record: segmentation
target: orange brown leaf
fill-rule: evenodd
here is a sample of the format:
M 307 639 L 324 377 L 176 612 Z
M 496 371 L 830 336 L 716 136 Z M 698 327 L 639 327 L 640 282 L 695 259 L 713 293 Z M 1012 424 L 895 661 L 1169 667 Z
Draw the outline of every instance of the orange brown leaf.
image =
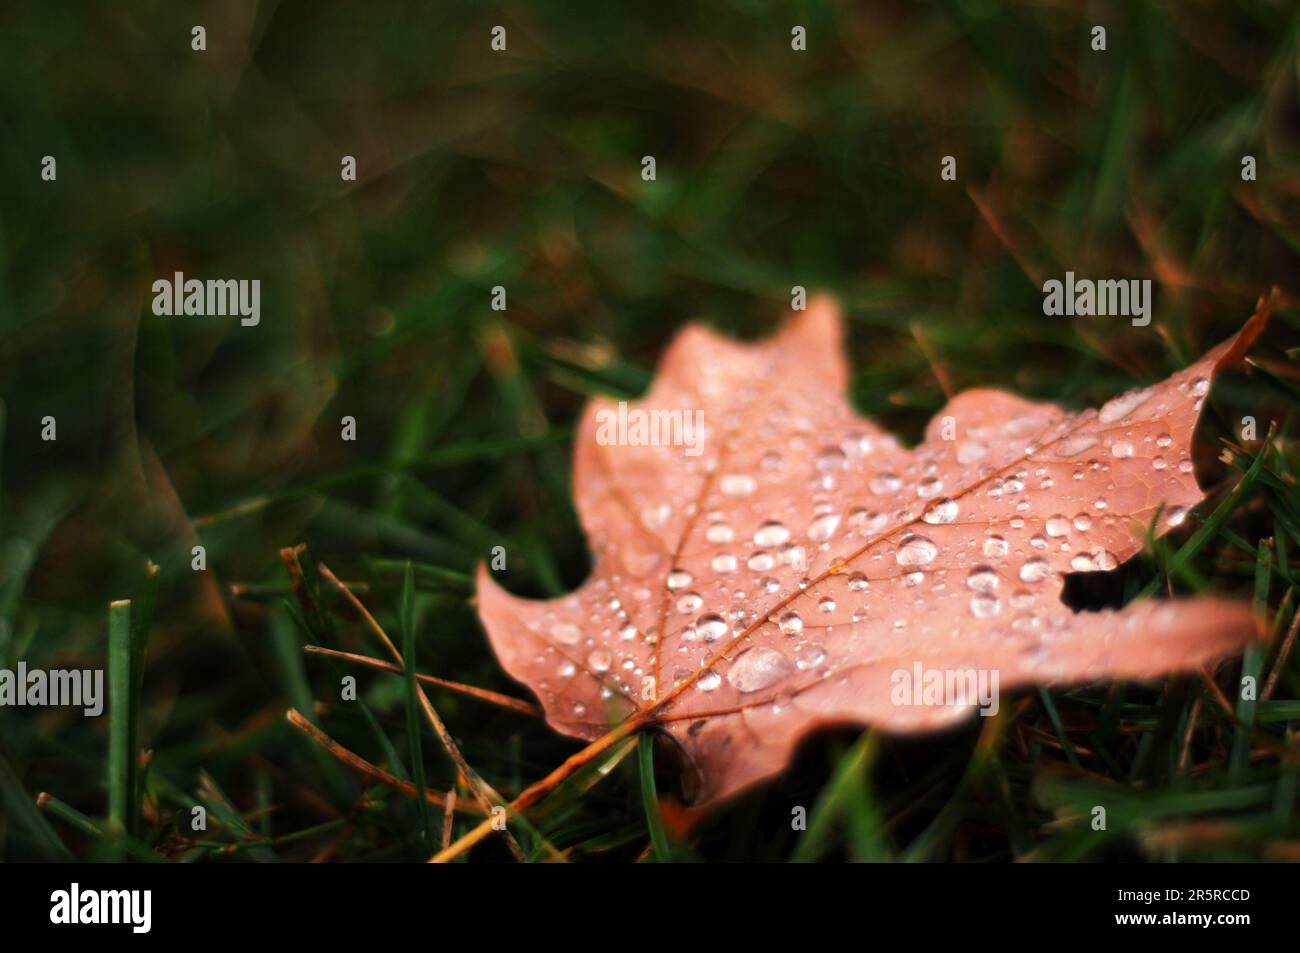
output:
M 1262 328 L 1266 307 L 1236 336 L 1164 382 L 1120 395 L 1096 410 L 1073 412 L 988 388 L 959 393 L 931 422 L 922 443 L 911 450 L 854 412 L 843 395 L 849 378 L 834 304 L 818 299 L 765 342 L 744 345 L 691 325 L 670 345 L 648 396 L 621 410 L 628 417 L 651 411 L 703 414 L 704 431 L 695 445 L 613 445 L 596 439 L 621 408 L 603 399 L 588 405 L 579 428 L 575 456 L 575 499 L 596 562 L 590 578 L 575 593 L 550 601 L 523 600 L 502 590 L 482 568 L 477 582 L 480 617 L 503 667 L 537 694 L 554 729 L 592 740 L 629 720 L 671 733 L 695 768 L 699 807 L 782 771 L 800 738 L 822 725 L 864 722 L 892 732 L 932 731 L 966 716 L 979 699 L 974 676 L 996 677 L 995 688 L 1113 678 L 1148 678 L 1198 667 L 1236 652 L 1257 633 L 1249 607 L 1215 598 L 1139 602 L 1119 611 L 1075 612 L 1060 600 L 1065 573 L 1109 571 L 1138 552 L 1156 514 L 1159 533 L 1178 525 L 1203 497 L 1191 461 L 1192 434 L 1215 371 L 1242 356 Z M 933 672 L 948 685 L 947 693 L 925 694 Z

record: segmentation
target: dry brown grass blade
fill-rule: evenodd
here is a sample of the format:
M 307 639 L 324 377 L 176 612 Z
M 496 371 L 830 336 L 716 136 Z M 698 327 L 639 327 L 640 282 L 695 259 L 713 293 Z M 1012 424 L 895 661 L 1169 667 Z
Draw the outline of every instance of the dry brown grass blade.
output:
M 416 693 L 424 713 L 440 743 L 457 768 L 484 813 L 491 816 L 494 807 L 505 804 L 504 799 L 474 771 L 468 763 L 423 690 L 417 686 Z M 318 563 L 318 572 L 345 597 L 401 668 L 405 663 L 400 652 L 382 627 L 356 595 L 323 563 Z M 507 846 L 518 861 L 525 862 L 526 856 L 512 833 L 508 829 L 502 831 Z
M 540 708 L 532 703 L 496 692 L 418 672 L 415 678 L 422 683 L 445 689 L 534 718 L 543 717 Z M 303 645 L 303 651 L 308 654 L 333 658 L 359 665 L 400 675 L 404 670 L 394 663 L 355 653 L 347 652 L 314 645 Z
M 288 721 L 334 758 L 358 773 L 414 799 L 419 796 L 415 785 L 400 779 L 341 745 L 295 709 L 289 709 L 285 716 Z M 426 799 L 430 804 L 446 808 L 443 797 L 432 791 L 426 791 Z M 481 809 L 471 805 L 462 805 L 457 809 L 481 815 Z

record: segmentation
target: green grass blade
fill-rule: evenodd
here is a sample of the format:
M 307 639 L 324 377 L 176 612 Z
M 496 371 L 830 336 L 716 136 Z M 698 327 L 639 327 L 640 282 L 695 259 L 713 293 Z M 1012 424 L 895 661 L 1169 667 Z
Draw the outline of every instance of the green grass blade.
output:
M 659 807 L 654 772 L 654 737 L 646 732 L 640 736 L 638 753 L 639 761 L 640 787 L 652 849 L 656 862 L 670 864 L 673 860 L 671 846 Z
M 108 822 L 110 831 L 125 834 L 129 831 L 132 773 L 130 763 L 133 758 L 131 747 L 131 658 L 131 620 L 132 608 L 130 600 L 118 600 L 109 605 L 109 707 L 110 727 L 107 773 L 109 802 Z
M 415 613 L 414 604 L 415 589 L 413 566 L 408 561 L 404 572 L 401 602 L 401 632 L 404 669 L 406 716 L 412 774 L 418 794 L 417 801 L 422 837 L 426 854 L 433 851 L 433 827 L 426 795 L 426 777 L 422 753 L 422 723 L 418 683 L 416 677 Z

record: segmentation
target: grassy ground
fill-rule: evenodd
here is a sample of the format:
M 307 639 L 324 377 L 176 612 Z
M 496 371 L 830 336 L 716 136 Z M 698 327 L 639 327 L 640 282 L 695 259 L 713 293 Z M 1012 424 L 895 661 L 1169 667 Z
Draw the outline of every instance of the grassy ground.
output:
M 1252 370 L 1220 381 L 1204 431 L 1205 530 L 1166 542 L 1078 600 L 1084 606 L 1158 587 L 1254 597 L 1279 637 L 1209 678 L 1016 695 L 1003 718 L 908 742 L 845 731 L 810 739 L 789 775 L 718 812 L 687 838 L 651 837 L 642 758 L 630 752 L 601 783 L 562 790 L 518 837 L 528 854 L 630 860 L 652 853 L 709 859 L 905 858 L 926 860 L 1300 858 L 1297 784 L 1300 663 L 1278 651 L 1295 615 L 1300 516 L 1295 480 L 1300 274 L 1300 20 L 1290 3 L 765 3 L 607 3 L 333 2 L 61 4 L 14 0 L 0 15 L 0 361 L 0 666 L 108 666 L 111 599 L 134 601 L 116 620 L 120 674 L 147 630 L 147 668 L 118 698 L 152 757 L 137 783 L 115 718 L 86 719 L 65 709 L 0 710 L 0 859 L 105 858 L 122 850 L 110 813 L 135 832 L 126 849 L 136 858 L 401 860 L 426 857 L 443 817 L 342 766 L 283 718 L 295 706 L 355 754 L 441 792 L 457 778 L 432 736 L 411 745 L 404 679 L 302 653 L 305 642 L 382 654 L 337 594 L 295 600 L 280 549 L 304 542 L 305 592 L 317 590 L 316 559 L 350 581 L 399 644 L 406 633 L 422 672 L 524 697 L 497 669 L 469 602 L 471 569 L 498 544 L 510 553 L 506 584 L 519 594 L 560 594 L 590 568 L 569 491 L 570 428 L 588 395 L 642 393 L 663 345 L 688 318 L 751 337 L 775 327 L 795 283 L 837 294 L 849 318 L 855 405 L 914 441 L 949 389 L 990 384 L 1079 407 L 1167 375 L 1240 327 L 1260 293 L 1279 285 L 1277 314 Z M 529 717 L 436 688 L 430 694 L 475 769 L 504 794 L 537 780 L 575 748 Z M 1084 275 L 1157 279 L 1154 323 L 1042 317 L 1040 282 L 1069 269 Z M 150 283 L 178 270 L 189 276 L 261 278 L 263 323 L 153 316 Z M 1241 672 L 1279 673 L 1271 699 L 1228 711 Z M 1242 415 L 1278 426 L 1273 441 L 1240 441 Z M 362 704 L 338 702 L 342 675 L 358 675 Z M 195 803 L 207 806 L 210 829 L 198 839 L 187 823 Z M 401 621 L 405 561 L 414 562 L 408 626 Z M 793 805 L 811 809 L 808 833 L 789 830 Z M 1096 803 L 1111 805 L 1105 834 L 1087 823 Z M 657 790 L 670 797 L 676 777 L 660 757 Z M 508 311 L 488 309 L 492 286 L 508 287 Z M 341 156 L 357 157 L 358 182 L 340 181 Z M 507 27 L 508 52 L 489 51 L 490 29 Z M 793 25 L 807 27 L 808 52 L 790 51 Z M 1107 51 L 1089 49 L 1092 25 L 1107 26 Z M 338 439 L 343 415 L 357 418 L 357 442 Z M 940 181 L 943 155 L 957 157 L 958 181 Z M 641 156 L 656 156 L 658 181 L 641 181 Z M 193 24 L 206 25 L 207 52 L 190 50 Z M 1230 465 L 1215 461 L 1225 436 L 1239 446 Z M 1245 154 L 1257 157 L 1258 181 L 1240 180 Z M 190 570 L 195 544 L 207 548 L 207 572 Z M 44 155 L 57 157 L 57 180 L 39 178 Z M 57 442 L 40 440 L 45 415 L 57 418 Z M 494 839 L 471 857 L 509 857 Z

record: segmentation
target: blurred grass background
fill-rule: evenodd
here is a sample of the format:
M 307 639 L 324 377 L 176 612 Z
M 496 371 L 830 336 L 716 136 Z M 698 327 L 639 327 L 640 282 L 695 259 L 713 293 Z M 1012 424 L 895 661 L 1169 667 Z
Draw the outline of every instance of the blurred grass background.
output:
M 12 0 L 0 12 L 0 391 L 0 666 L 105 666 L 109 600 L 141 597 L 147 560 L 162 567 L 138 717 L 149 762 L 137 837 L 148 853 L 188 859 L 414 859 L 423 855 L 419 816 L 408 799 L 360 783 L 283 721 L 295 705 L 355 752 L 410 778 L 402 679 L 301 656 L 304 641 L 380 654 L 353 619 L 295 604 L 279 549 L 298 543 L 337 571 L 397 635 L 403 563 L 414 560 L 419 669 L 524 697 L 499 672 L 468 602 L 472 567 L 503 544 L 514 592 L 557 595 L 581 581 L 590 566 L 568 490 L 571 426 L 589 394 L 640 394 L 663 346 L 688 319 L 751 338 L 776 327 L 795 284 L 836 294 L 848 315 L 855 405 L 914 441 L 949 390 L 991 384 L 1080 407 L 1166 375 L 1240 327 L 1260 294 L 1277 285 L 1278 310 L 1257 369 L 1215 387 L 1221 435 L 1245 412 L 1280 427 L 1273 444 L 1238 447 L 1237 469 L 1265 458 L 1222 525 L 1179 574 L 1163 544 L 1120 575 L 1122 594 L 1149 585 L 1253 594 L 1282 634 L 1291 624 L 1300 514 L 1292 478 L 1300 247 L 1300 15 L 1292 2 L 864 3 L 335 2 L 49 4 Z M 1024 696 L 1013 720 L 908 743 L 834 732 L 809 742 L 789 777 L 732 805 L 669 849 L 700 859 L 1300 858 L 1296 778 L 1300 677 L 1293 659 L 1244 727 L 1200 680 Z M 107 720 L 51 709 L 0 711 L 0 858 L 108 857 L 121 847 L 87 819 L 106 815 Z M 528 851 L 633 859 L 647 852 L 647 815 L 633 757 L 592 791 L 561 793 L 523 840 Z M 432 694 L 471 764 L 501 792 L 514 792 L 555 766 L 574 746 L 524 717 L 438 690 Z M 1065 272 L 1156 280 L 1156 317 L 1144 330 L 1117 318 L 1043 318 L 1041 282 Z M 153 316 L 151 282 L 178 271 L 189 277 L 262 279 L 262 322 Z M 456 774 L 431 738 L 423 739 L 430 787 L 446 791 Z M 1203 485 L 1220 486 L 1228 470 L 1210 433 Z M 1094 803 L 1120 804 L 1103 836 L 1085 823 Z M 337 703 L 341 675 L 358 675 L 364 705 Z M 201 839 L 184 823 L 197 802 L 214 818 Z M 814 809 L 814 830 L 790 832 L 791 805 Z M 340 181 L 342 156 L 357 157 L 358 182 Z M 357 418 L 357 442 L 338 439 L 343 415 Z M 1107 51 L 1089 49 L 1091 26 L 1107 27 Z M 508 288 L 508 311 L 489 310 L 494 285 Z M 641 181 L 641 156 L 656 156 L 658 181 Z M 39 791 L 53 793 L 63 814 L 33 807 Z M 807 27 L 808 51 L 790 50 L 792 26 Z M 942 156 L 957 158 L 958 181 L 940 181 Z M 1240 180 L 1244 154 L 1258 159 L 1258 181 Z M 671 794 L 675 775 L 660 758 L 659 792 Z M 57 418 L 57 442 L 39 439 L 43 416 Z M 488 47 L 495 24 L 507 28 L 507 52 Z M 190 571 L 195 544 L 207 548 L 208 571 Z M 40 180 L 42 156 L 57 158 L 57 181 Z M 207 51 L 190 50 L 193 25 L 207 28 Z M 473 856 L 509 856 L 493 841 Z M 1272 665 L 1280 638 L 1253 664 Z M 1220 678 L 1232 698 L 1236 662 Z

